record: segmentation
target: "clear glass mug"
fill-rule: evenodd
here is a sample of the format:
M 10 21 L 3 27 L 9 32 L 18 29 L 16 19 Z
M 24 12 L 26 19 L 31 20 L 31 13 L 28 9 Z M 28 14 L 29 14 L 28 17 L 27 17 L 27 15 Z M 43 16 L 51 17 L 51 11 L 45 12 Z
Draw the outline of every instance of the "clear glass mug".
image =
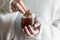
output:
M 34 24 L 37 23 L 38 20 L 35 18 L 37 18 L 35 14 L 31 14 L 30 16 L 26 17 L 27 16 L 22 16 L 21 21 L 21 28 L 24 28 L 26 25 L 28 28 L 28 24 L 29 25 L 33 26 L 34 29 Z

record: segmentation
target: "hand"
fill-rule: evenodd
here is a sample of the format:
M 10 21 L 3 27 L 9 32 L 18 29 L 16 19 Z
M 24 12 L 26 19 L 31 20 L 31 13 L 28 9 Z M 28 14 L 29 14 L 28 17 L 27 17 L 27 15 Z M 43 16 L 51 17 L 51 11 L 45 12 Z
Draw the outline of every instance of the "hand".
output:
M 23 12 L 21 13 L 25 13 L 27 10 L 27 9 L 24 4 L 22 0 L 14 0 L 11 4 L 11 8 L 13 12 L 18 11 Z
M 39 33 L 41 24 L 40 23 L 36 23 L 34 26 L 34 30 L 30 24 L 28 27 L 26 25 L 25 27 L 21 29 L 21 31 L 29 36 L 33 36 Z

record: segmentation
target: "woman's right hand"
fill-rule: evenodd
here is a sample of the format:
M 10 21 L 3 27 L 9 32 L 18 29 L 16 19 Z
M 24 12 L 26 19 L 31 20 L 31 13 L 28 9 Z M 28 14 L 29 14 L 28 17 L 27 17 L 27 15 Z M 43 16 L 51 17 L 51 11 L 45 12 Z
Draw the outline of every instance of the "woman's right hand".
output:
M 18 11 L 23 12 L 21 13 L 25 13 L 27 10 L 27 9 L 24 4 L 22 0 L 14 0 L 11 4 L 11 8 L 13 12 Z

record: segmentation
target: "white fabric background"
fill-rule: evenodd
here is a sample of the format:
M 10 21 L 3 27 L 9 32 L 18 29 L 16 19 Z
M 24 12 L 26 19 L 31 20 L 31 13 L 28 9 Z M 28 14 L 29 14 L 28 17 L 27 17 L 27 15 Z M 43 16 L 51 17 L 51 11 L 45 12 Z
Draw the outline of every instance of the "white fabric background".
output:
M 41 40 L 60 40 L 59 36 L 60 37 L 60 31 L 59 28 L 60 28 L 60 26 L 59 27 L 58 26 L 57 27 L 55 27 L 56 23 L 58 25 L 57 22 L 55 22 L 57 20 L 60 19 L 59 15 L 60 16 L 60 11 L 59 10 L 60 10 L 60 0 L 23 0 L 23 1 L 27 8 L 30 9 L 32 11 L 32 13 L 35 13 L 38 17 L 42 18 L 40 20 L 42 20 L 42 26 L 41 26 L 43 30 L 42 30 L 41 38 L 40 38 Z M 6 12 L 9 12 L 9 3 L 10 1 L 8 0 L 8 2 L 7 1 L 4 7 L 2 7 L 2 9 L 3 11 L 0 11 L 1 13 L 6 13 Z M 53 26 L 52 23 L 54 23 L 55 22 L 55 25 Z M 1 5 L 1 2 L 2 0 L 0 0 L 0 5 Z M 6 10 L 5 8 L 7 8 Z M 28 38 L 27 40 L 29 40 Z M 6 5 L 7 5 L 7 6 Z M 6 7 L 5 7 L 6 6 Z M 1 10 L 1 9 L 0 9 Z M 59 24 L 60 25 L 60 24 Z M 40 35 L 39 35 L 40 36 Z M 20 36 L 19 36 L 20 37 Z M 19 39 L 18 39 L 19 40 Z

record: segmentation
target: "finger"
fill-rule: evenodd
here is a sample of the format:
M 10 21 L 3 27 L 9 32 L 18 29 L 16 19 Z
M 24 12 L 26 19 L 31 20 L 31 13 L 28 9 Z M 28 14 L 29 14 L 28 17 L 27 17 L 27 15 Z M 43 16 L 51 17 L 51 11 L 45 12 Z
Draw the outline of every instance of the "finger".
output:
M 29 30 L 31 34 L 34 34 L 35 33 L 32 27 L 30 26 L 32 25 L 27 26 L 29 27 Z
M 31 34 L 34 35 L 38 34 L 39 30 L 32 30 L 34 29 L 30 26 L 32 25 L 29 25 L 29 29 Z
M 38 23 L 37 23 L 33 26 L 36 28 L 40 26 L 42 24 Z
M 22 8 L 20 4 L 16 2 L 16 4 L 17 8 L 23 12 L 24 14 L 25 12 L 23 8 Z
M 16 5 L 13 3 L 11 3 L 11 9 L 14 11 L 16 11 Z
M 30 36 L 31 34 L 26 26 L 24 28 L 27 34 Z
M 25 13 L 24 9 L 22 7 L 17 1 L 13 1 L 13 5 L 14 5 L 19 9 L 17 10 L 23 13 Z
M 35 34 L 34 35 L 38 34 L 39 32 L 39 30 L 35 30 Z
M 13 4 L 12 6 L 11 4 L 11 9 L 14 10 Z
M 24 10 L 25 11 L 27 11 L 27 9 L 24 4 L 22 0 L 14 0 L 17 1 L 19 3 Z
M 17 8 L 15 3 L 13 1 L 11 4 L 11 8 L 13 11 L 13 12 L 17 11 Z
M 15 6 L 12 5 L 11 8 L 13 12 L 16 11 L 20 10 Z
M 22 0 L 20 0 L 19 4 L 23 7 L 24 11 L 27 11 L 27 9 Z
M 34 30 L 40 30 L 41 23 L 40 25 L 40 23 L 36 23 L 34 26 Z

